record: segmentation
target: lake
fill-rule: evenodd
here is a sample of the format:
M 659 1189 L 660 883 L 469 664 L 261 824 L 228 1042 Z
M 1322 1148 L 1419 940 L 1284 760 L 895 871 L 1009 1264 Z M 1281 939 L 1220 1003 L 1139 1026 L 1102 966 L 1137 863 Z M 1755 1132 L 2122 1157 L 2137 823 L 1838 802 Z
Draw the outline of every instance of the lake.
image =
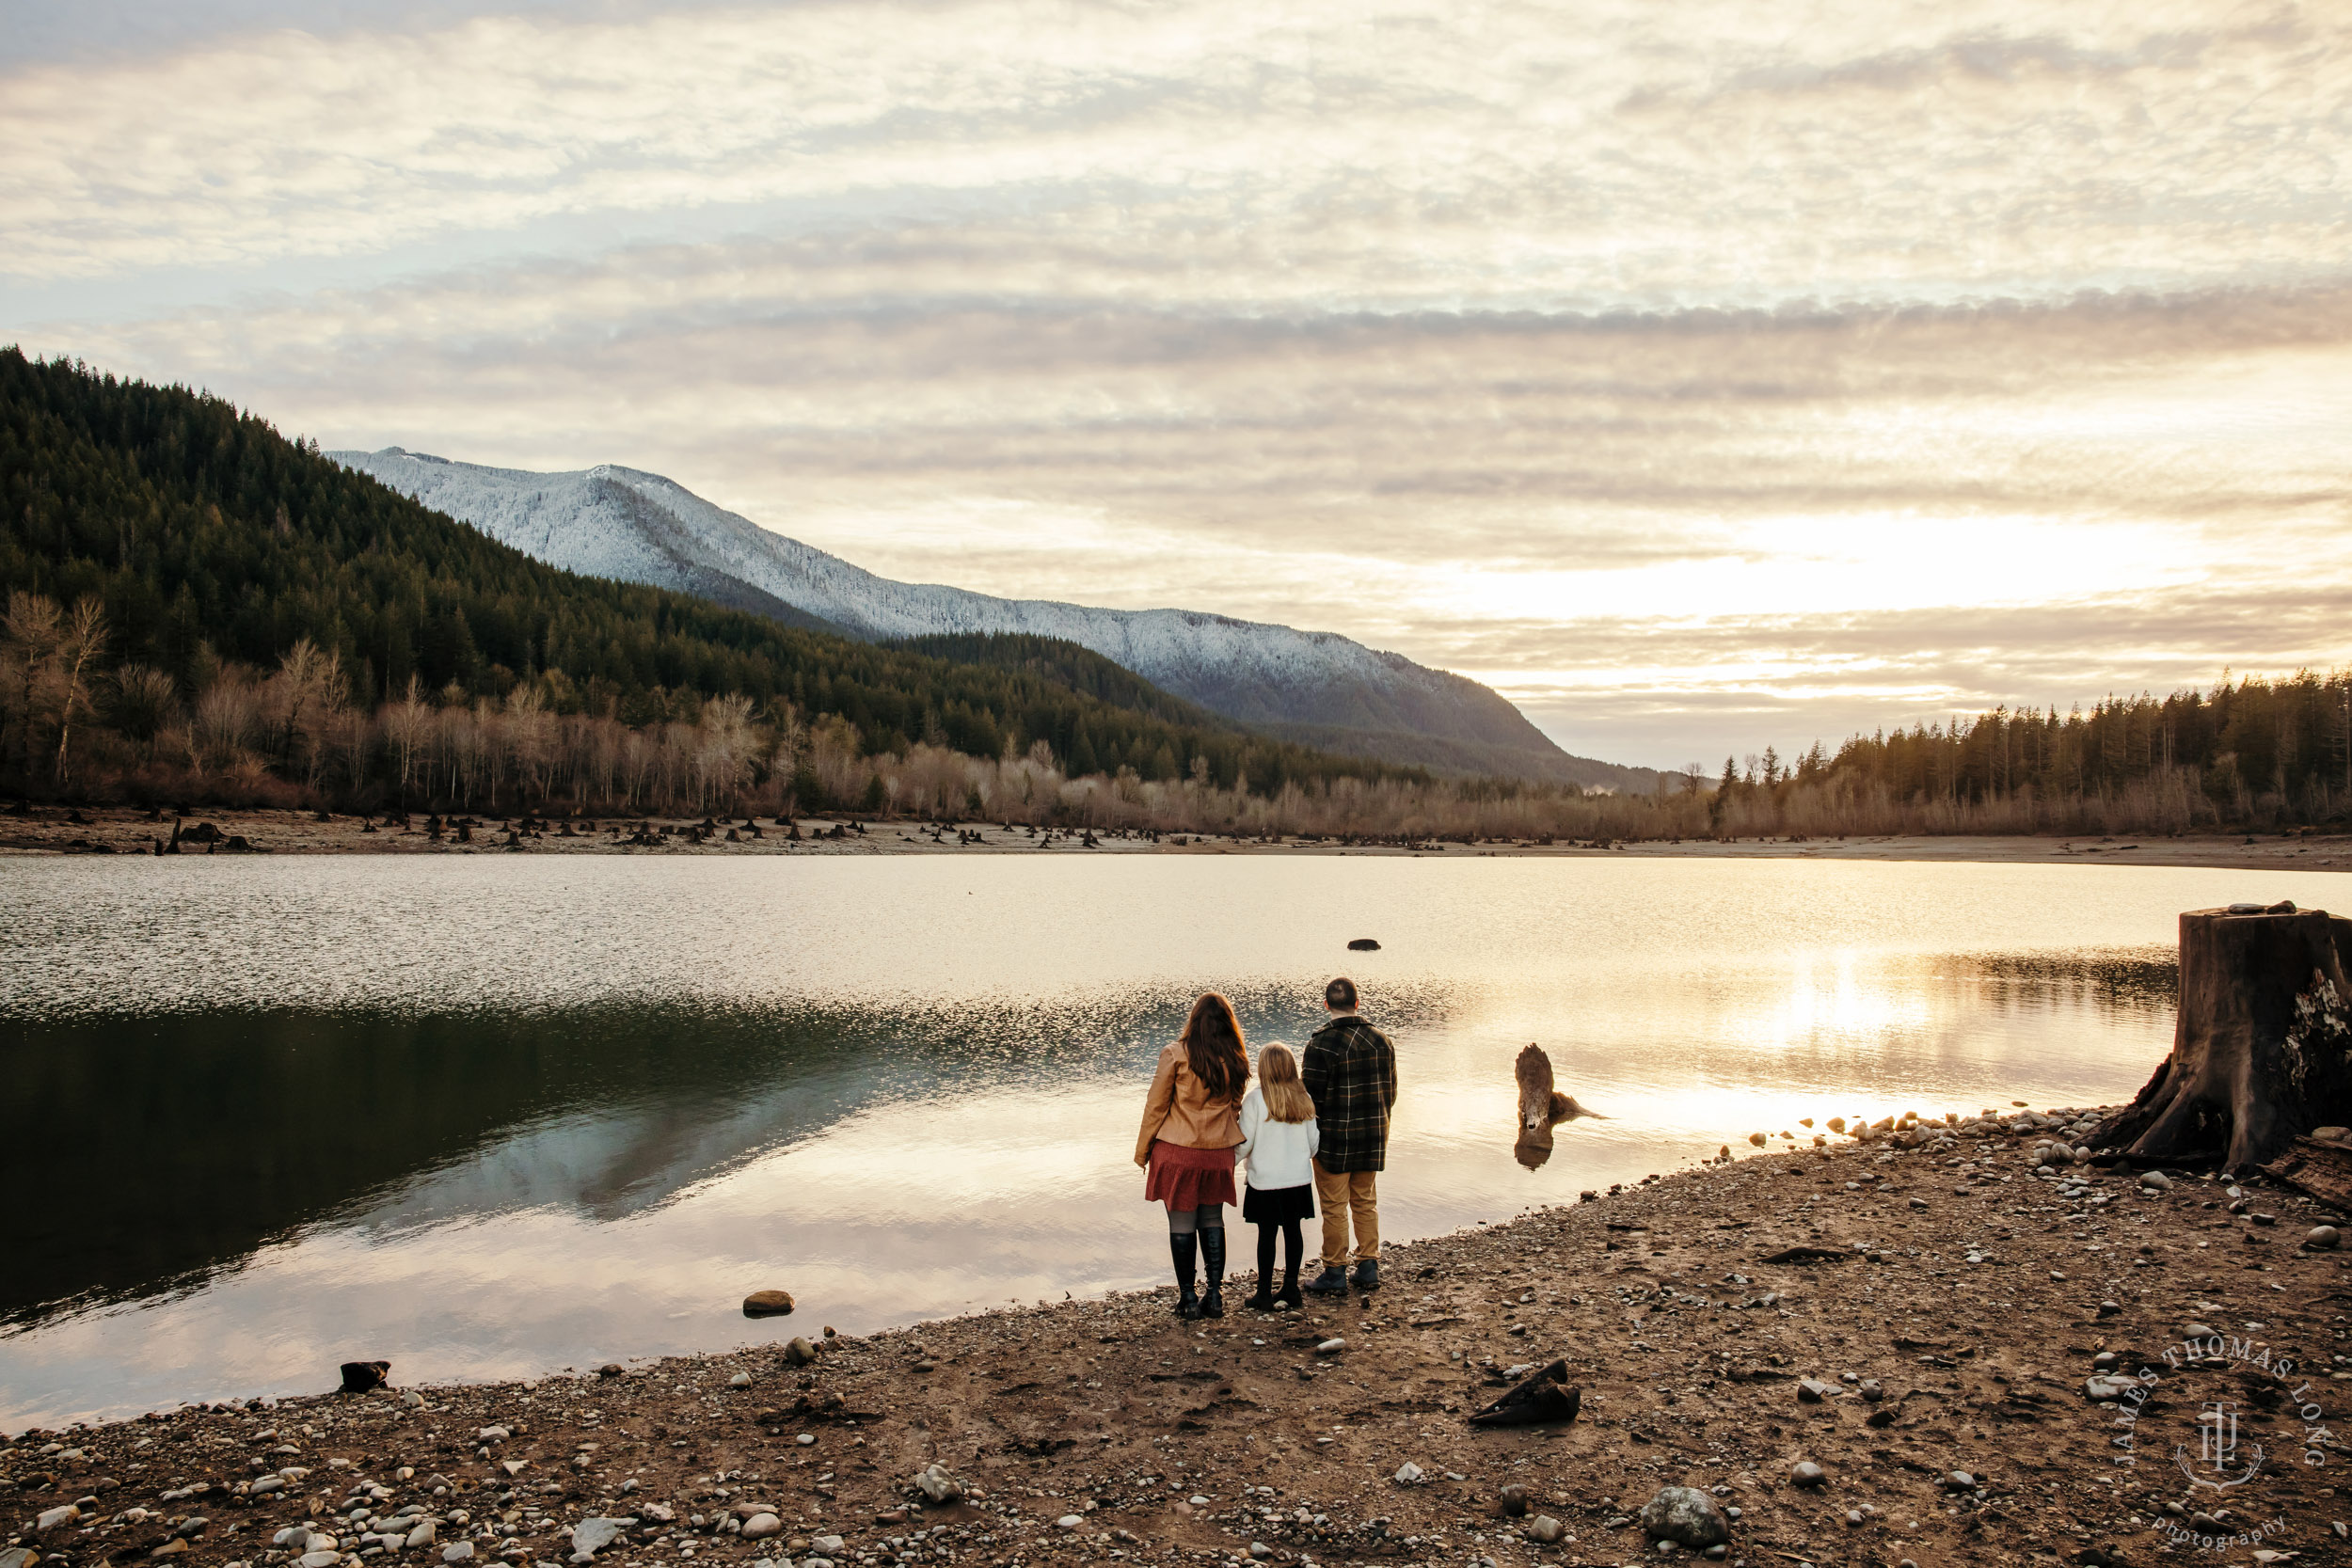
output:
M 2100 867 L 1617 859 L 973 856 L 964 859 L 407 858 L 20 860 L 0 864 L 0 1094 L 7 1101 L 0 1291 L 0 1428 L 331 1386 L 341 1360 L 389 1359 L 396 1383 L 517 1376 L 837 1327 L 850 1333 L 993 1305 L 1160 1282 L 1167 1250 L 1130 1154 L 1151 1064 L 1201 988 L 1232 995 L 1253 1042 L 1305 1039 L 1330 974 L 1352 974 L 1397 1047 L 1402 1092 L 1382 1193 L 1383 1232 L 1395 1242 L 1512 1215 L 1830 1117 L 2109 1102 L 2134 1094 L 2169 1046 L 2176 913 L 2241 898 L 2346 903 L 2342 875 Z M 1515 1153 L 1513 1059 L 1532 1040 L 1594 1117 L 1562 1125 L 1540 1164 Z M 748 1322 L 739 1299 L 770 1286 L 800 1298 L 795 1317 Z

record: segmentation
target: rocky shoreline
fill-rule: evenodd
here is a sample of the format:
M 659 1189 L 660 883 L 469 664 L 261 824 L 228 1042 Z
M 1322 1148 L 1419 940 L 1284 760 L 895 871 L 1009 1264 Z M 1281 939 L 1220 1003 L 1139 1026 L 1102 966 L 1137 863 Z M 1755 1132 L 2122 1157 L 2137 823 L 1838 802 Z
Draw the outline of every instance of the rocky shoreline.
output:
M 360 816 L 303 810 L 209 810 L 182 818 L 142 808 L 36 806 L 21 802 L 0 810 L 0 855 L 179 854 L 311 854 L 822 855 L 989 854 L 1076 851 L 1109 854 L 1282 854 L 1581 858 L 1597 856 L 2115 864 L 2283 870 L 2352 870 L 2352 834 L 2298 832 L 2262 836 L 2231 834 L 2135 839 L 1967 835 L 1637 841 L 1424 840 L 1412 843 L 1341 844 L 1327 839 L 972 823 L 958 825 L 837 817 L 540 817 L 512 814 Z
M 865 1338 L 833 1335 L 807 1303 L 767 1341 L 734 1352 L 475 1386 L 396 1387 L 211 1406 L 14 1437 L 0 1450 L 0 1485 L 13 1490 L 0 1568 L 167 1560 L 272 1568 L 585 1560 L 625 1568 L 709 1560 L 813 1568 L 1434 1564 L 1488 1568 L 1655 1560 L 1651 1525 L 1734 1564 L 2134 1562 L 2174 1549 L 2201 1560 L 2347 1560 L 2335 1414 L 2352 1277 L 2309 1197 L 2201 1173 L 2096 1169 L 2073 1152 L 2096 1112 L 2008 1113 L 1878 1127 L 1661 1177 L 1517 1220 L 1388 1249 L 1382 1289 L 1286 1313 L 1178 1322 L 1168 1289 L 946 1320 Z M 2195 1484 L 2175 1451 L 2197 1452 L 2200 1410 L 2224 1402 L 2270 1461 L 2228 1489 Z M 1567 1423 L 1481 1430 L 1467 1417 L 1555 1356 L 1581 1406 Z

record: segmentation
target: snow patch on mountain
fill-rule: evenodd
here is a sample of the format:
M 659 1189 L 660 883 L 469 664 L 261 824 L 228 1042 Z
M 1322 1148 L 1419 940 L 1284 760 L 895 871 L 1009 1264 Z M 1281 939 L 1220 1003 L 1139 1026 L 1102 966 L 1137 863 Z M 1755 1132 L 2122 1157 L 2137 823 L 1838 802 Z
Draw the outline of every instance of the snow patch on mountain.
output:
M 329 456 L 541 561 L 580 573 L 679 590 L 881 641 L 940 633 L 1024 633 L 1075 641 L 1172 692 L 1231 718 L 1340 750 L 1476 772 L 1502 772 L 1613 787 L 1644 787 L 1643 772 L 1569 756 L 1489 688 L 1339 636 L 1183 610 L 1117 610 L 1040 599 L 1006 599 L 941 584 L 911 584 L 883 578 L 723 509 L 662 476 L 606 464 L 573 472 L 543 473 L 464 464 L 397 448 Z

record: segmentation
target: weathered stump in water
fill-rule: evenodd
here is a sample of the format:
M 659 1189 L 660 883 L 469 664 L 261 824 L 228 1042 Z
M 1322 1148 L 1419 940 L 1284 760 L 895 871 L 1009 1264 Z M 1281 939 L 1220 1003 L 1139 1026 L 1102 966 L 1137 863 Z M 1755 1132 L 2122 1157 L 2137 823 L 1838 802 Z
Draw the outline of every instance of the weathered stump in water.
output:
M 2247 1170 L 2283 1151 L 2298 1133 L 2352 1117 L 2352 920 L 2285 905 L 2258 910 L 2243 907 L 2184 912 L 2180 918 L 2180 995 L 2174 1047 L 2132 1105 L 2091 1132 L 2091 1144 L 2138 1157 L 2218 1157 L 2226 1169 Z

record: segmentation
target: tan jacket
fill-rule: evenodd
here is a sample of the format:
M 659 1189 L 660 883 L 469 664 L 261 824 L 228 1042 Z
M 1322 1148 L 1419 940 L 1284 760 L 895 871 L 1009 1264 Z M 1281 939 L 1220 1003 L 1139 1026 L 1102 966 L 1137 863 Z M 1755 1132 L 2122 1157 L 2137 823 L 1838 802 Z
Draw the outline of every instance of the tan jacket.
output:
M 1202 1083 L 1189 1069 L 1186 1050 L 1181 1043 L 1173 1043 L 1163 1049 L 1150 1091 L 1134 1158 L 1139 1166 L 1148 1164 L 1149 1152 L 1155 1138 L 1191 1148 L 1227 1148 L 1240 1145 L 1239 1101 L 1211 1104 Z

